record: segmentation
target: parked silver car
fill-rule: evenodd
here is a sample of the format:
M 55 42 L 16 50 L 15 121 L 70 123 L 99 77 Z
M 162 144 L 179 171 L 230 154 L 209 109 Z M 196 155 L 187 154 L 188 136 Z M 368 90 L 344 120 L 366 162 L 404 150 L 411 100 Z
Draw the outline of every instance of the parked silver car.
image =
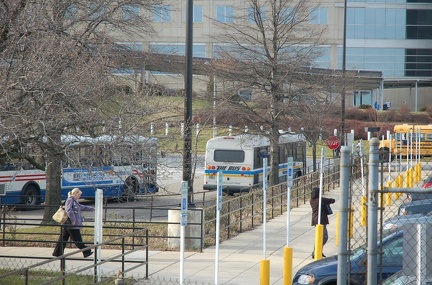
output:
M 432 284 L 432 278 L 425 278 L 427 279 L 422 281 L 426 283 L 418 283 L 421 281 L 415 276 L 410 276 L 404 275 L 402 270 L 393 275 L 382 283 L 382 285 L 408 285 L 427 284 Z
M 432 224 L 432 211 L 430 211 L 425 214 L 423 213 L 418 214 L 398 215 L 388 219 L 383 223 L 383 230 L 392 230 L 399 229 L 405 224 L 415 224 L 419 223 L 424 224 Z

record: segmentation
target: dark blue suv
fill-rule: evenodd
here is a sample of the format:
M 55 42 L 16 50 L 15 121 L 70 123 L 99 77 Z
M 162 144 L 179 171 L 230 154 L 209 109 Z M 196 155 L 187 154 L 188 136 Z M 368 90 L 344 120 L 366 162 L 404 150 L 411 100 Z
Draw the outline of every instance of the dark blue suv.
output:
M 382 240 L 382 263 L 379 255 L 378 257 L 377 264 L 378 266 L 377 271 L 379 275 L 377 280 L 380 281 L 380 277 L 384 280 L 392 275 L 402 269 L 403 255 L 403 235 L 402 231 L 388 232 Z M 306 284 L 333 285 L 337 284 L 337 272 L 338 256 L 336 255 L 310 263 L 299 270 L 295 275 L 293 279 L 293 285 Z M 367 264 L 367 257 L 366 246 L 364 245 L 352 251 L 349 262 L 348 269 L 349 270 L 348 279 L 348 284 L 364 284 L 366 280 Z M 380 249 L 380 242 L 377 247 Z

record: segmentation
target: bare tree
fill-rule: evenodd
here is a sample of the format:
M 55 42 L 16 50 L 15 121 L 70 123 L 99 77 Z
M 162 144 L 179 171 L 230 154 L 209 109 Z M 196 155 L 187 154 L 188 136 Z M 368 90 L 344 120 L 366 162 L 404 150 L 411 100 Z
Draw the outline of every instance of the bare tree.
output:
M 138 110 L 143 105 L 131 103 L 131 97 L 126 102 L 122 92 L 115 92 L 116 83 L 111 74 L 111 70 L 116 64 L 113 58 L 114 36 L 122 35 L 126 37 L 136 32 L 152 32 L 145 11 L 152 9 L 159 1 L 154 0 L 142 1 L 125 0 L 115 1 L 54 0 L 50 1 L 20 1 L 10 0 L 0 2 L 0 85 L 0 132 L 2 136 L 0 156 L 4 158 L 18 156 L 40 169 L 46 169 L 47 176 L 46 203 L 52 205 L 60 203 L 60 180 L 61 162 L 64 157 L 64 147 L 60 140 L 61 134 L 77 134 L 96 135 L 102 131 L 108 132 L 114 129 L 119 132 L 118 121 L 122 121 L 122 131 L 136 131 L 136 116 L 144 116 L 145 108 Z M 29 145 L 38 148 L 41 155 L 47 158 L 45 165 L 20 150 Z M 53 210 L 47 209 L 43 218 L 49 220 Z
M 294 1 L 289 0 L 271 1 L 248 0 L 242 2 L 238 8 L 241 12 L 223 22 L 216 22 L 225 32 L 215 37 L 216 42 L 225 44 L 217 46 L 215 52 L 222 60 L 214 64 L 215 72 L 218 77 L 237 82 L 235 87 L 247 87 L 253 91 L 254 101 L 240 100 L 239 105 L 248 110 L 246 114 L 251 128 L 255 127 L 256 131 L 260 132 L 260 126 L 265 126 L 266 134 L 270 140 L 270 161 L 271 165 L 270 180 L 270 186 L 279 182 L 277 167 L 279 163 L 279 157 L 278 140 L 280 135 L 279 131 L 281 124 L 291 112 L 291 108 L 301 99 L 302 90 L 308 88 L 308 84 L 299 76 L 299 72 L 305 67 L 309 67 L 315 57 L 319 55 L 317 47 L 323 30 L 319 27 L 310 24 L 313 12 L 318 7 L 306 0 Z
M 319 140 L 324 139 L 329 135 L 331 130 L 337 127 L 330 125 L 335 122 L 331 119 L 331 114 L 338 113 L 339 109 L 336 104 L 338 101 L 334 101 L 334 95 L 325 92 L 311 94 L 305 94 L 305 97 L 310 97 L 296 107 L 295 115 L 291 117 L 289 121 L 292 126 L 292 130 L 303 134 L 308 143 L 312 146 L 313 167 L 313 171 L 316 171 L 317 161 L 317 144 Z

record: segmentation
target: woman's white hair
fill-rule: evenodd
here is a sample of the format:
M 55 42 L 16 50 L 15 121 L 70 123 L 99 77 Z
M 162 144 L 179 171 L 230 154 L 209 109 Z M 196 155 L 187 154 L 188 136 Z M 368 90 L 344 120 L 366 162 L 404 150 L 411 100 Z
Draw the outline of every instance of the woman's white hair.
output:
M 82 191 L 78 188 L 73 188 L 68 194 L 69 198 L 70 197 L 73 195 L 78 194 L 76 193 L 82 194 Z

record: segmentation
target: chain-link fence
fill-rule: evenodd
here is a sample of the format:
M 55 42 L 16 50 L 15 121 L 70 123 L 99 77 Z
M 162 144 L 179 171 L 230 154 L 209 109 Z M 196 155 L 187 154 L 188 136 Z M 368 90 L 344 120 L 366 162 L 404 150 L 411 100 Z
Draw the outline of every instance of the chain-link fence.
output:
M 431 264 L 432 256 L 432 188 L 428 188 L 428 182 L 432 176 L 432 158 L 410 155 L 403 157 L 396 157 L 392 160 L 380 160 L 378 148 L 378 138 L 370 141 L 369 154 L 349 153 L 350 171 L 348 199 L 347 248 L 349 255 L 347 262 L 346 272 L 340 273 L 346 276 L 348 284 L 381 284 L 393 274 L 398 273 L 385 282 L 395 279 L 399 283 L 387 283 L 390 284 L 431 284 L 432 278 Z

